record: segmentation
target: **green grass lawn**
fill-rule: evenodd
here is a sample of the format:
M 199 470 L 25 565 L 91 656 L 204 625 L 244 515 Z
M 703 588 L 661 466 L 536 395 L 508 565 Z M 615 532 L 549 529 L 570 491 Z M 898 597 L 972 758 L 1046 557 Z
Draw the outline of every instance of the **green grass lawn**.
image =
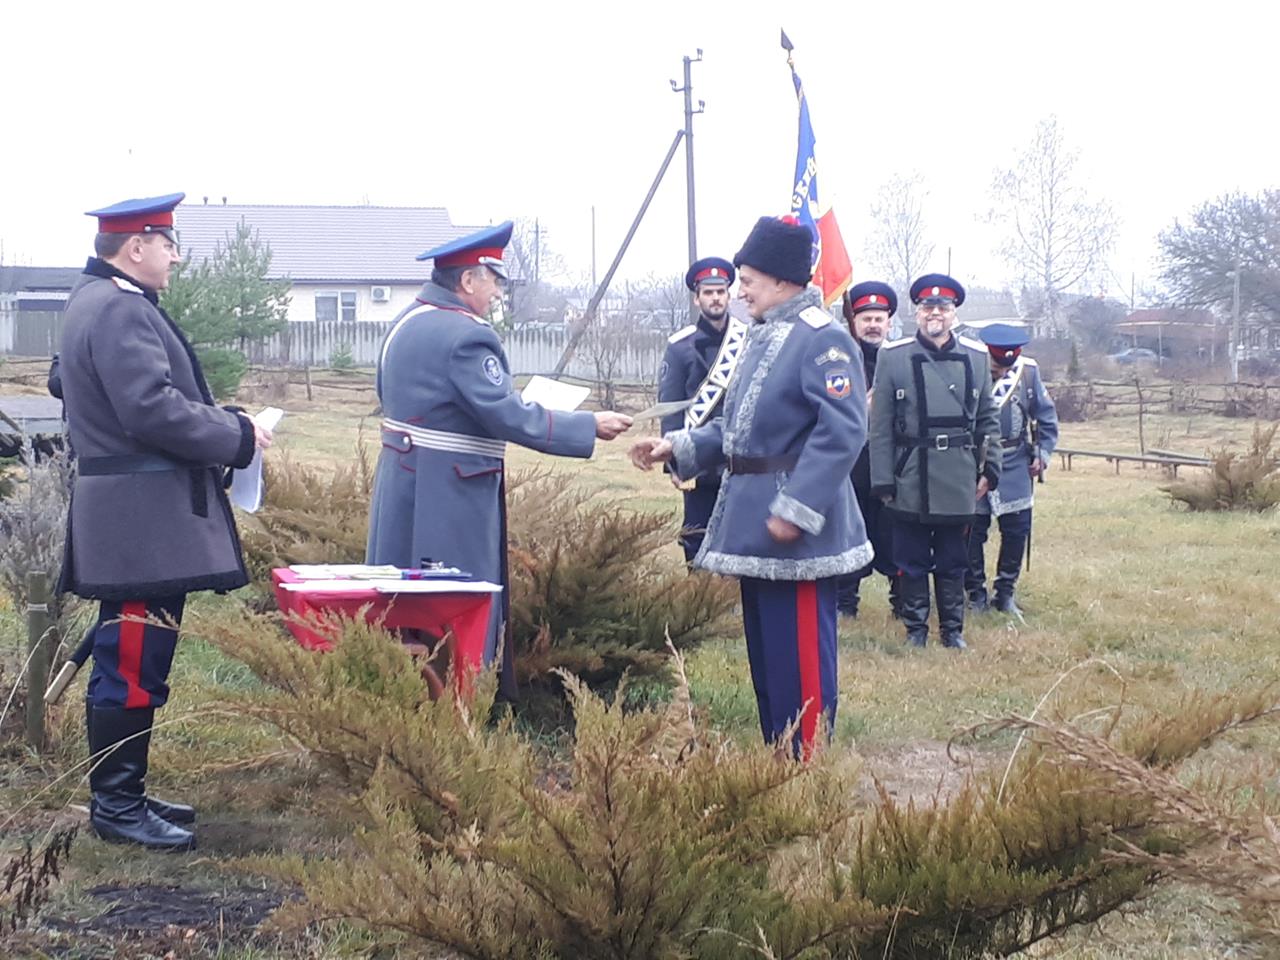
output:
M 948 761 L 944 745 L 955 732 L 988 717 L 1049 710 L 1071 714 L 1118 702 L 1167 705 L 1192 689 L 1219 691 L 1278 676 L 1280 605 L 1272 576 L 1280 531 L 1277 514 L 1189 514 L 1159 490 L 1168 479 L 1162 470 L 1081 458 L 1065 473 L 1056 460 L 1045 484 L 1037 487 L 1033 565 L 1019 583 L 1025 623 L 996 614 L 971 617 L 966 627 L 969 652 L 907 649 L 900 626 L 889 617 L 883 578 L 866 581 L 863 613 L 840 628 L 840 699 L 835 750 L 858 750 L 872 772 L 900 795 L 926 799 L 965 772 Z M 160 956 L 228 958 L 367 955 L 368 939 L 344 926 L 299 933 L 253 932 L 253 920 L 290 891 L 271 890 L 236 867 L 237 858 L 275 852 L 322 854 L 343 848 L 354 820 L 343 798 L 274 733 L 208 707 L 222 692 L 258 682 L 245 668 L 191 635 L 180 644 L 166 726 L 157 736 L 150 785 L 159 796 L 179 796 L 201 805 L 200 850 L 192 855 L 157 856 L 106 845 L 84 833 L 73 847 L 70 870 L 46 912 L 54 925 L 0 940 L 2 956 Z M 1229 914 L 1195 891 L 1166 887 L 1138 911 L 1040 947 L 1033 954 L 1096 960 L 1250 957 Z M 8 846 L 59 821 L 80 821 L 86 791 L 73 778 L 22 807 L 83 754 L 78 684 L 56 716 L 53 753 L 41 760 L 13 746 L 0 753 L 0 810 L 17 814 L 0 836 Z M 329 466 L 351 460 L 362 420 L 364 443 L 377 447 L 372 395 L 348 394 L 289 405 L 274 453 Z M 735 634 L 691 652 L 689 669 L 695 703 L 715 725 L 739 737 L 759 736 L 743 642 Z M 511 467 L 551 466 L 568 482 L 645 509 L 677 511 L 680 496 L 661 473 L 642 474 L 629 466 L 625 441 L 602 446 L 590 461 L 554 460 L 516 448 L 510 454 Z M 245 905 L 233 922 L 179 925 L 114 923 L 113 888 L 172 889 L 176 884 L 215 904 L 221 899 Z M 1254 422 L 1153 414 L 1143 426 L 1147 445 L 1193 453 L 1247 441 Z M 1136 419 L 1126 416 L 1063 426 L 1062 444 L 1078 448 L 1137 451 Z M 1209 751 L 1208 768 L 1275 754 L 1278 737 L 1261 731 Z M 1003 766 L 1014 744 L 1001 738 L 960 754 L 979 767 Z M 11 610 L 0 617 L 0 650 L 11 665 L 22 633 L 19 618 Z M 196 605 L 211 616 L 228 601 L 205 596 Z

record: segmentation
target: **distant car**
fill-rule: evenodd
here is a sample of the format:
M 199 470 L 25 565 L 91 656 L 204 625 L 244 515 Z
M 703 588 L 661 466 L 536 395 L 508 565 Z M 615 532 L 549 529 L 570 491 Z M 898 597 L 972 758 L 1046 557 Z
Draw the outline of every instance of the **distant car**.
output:
M 1154 364 L 1159 361 L 1159 355 L 1151 349 L 1138 347 L 1132 347 L 1110 355 L 1108 359 L 1120 365 L 1128 365 L 1149 363 Z

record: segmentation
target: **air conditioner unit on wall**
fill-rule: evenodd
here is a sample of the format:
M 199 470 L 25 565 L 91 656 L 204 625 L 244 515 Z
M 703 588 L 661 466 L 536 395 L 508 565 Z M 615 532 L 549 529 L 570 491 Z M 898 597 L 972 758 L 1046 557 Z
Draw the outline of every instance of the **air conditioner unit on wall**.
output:
M 382 303 L 389 302 L 391 298 L 391 288 L 388 286 L 373 286 L 371 289 L 371 300 L 376 303 Z

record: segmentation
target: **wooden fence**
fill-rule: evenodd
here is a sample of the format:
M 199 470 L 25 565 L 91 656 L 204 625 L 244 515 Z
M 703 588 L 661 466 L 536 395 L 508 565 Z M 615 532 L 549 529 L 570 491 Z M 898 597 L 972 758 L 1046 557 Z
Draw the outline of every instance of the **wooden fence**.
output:
M 250 363 L 263 366 L 328 367 L 337 356 L 348 356 L 356 366 L 371 367 L 376 364 L 381 343 L 391 326 L 390 322 L 312 322 L 288 324 L 279 334 L 246 345 L 246 355 Z M 605 336 L 585 337 L 565 372 L 580 379 L 641 383 L 655 383 L 667 339 L 661 331 L 633 330 L 620 335 L 613 329 Z M 62 313 L 0 309 L 0 356 L 50 357 L 61 336 Z M 565 329 L 518 330 L 504 337 L 504 347 L 513 371 L 518 374 L 546 373 L 553 370 L 569 338 Z

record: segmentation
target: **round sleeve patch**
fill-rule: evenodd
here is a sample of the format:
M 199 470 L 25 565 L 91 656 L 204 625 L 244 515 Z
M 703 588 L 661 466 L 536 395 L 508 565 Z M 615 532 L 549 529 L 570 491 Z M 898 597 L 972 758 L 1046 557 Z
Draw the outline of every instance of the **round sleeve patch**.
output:
M 496 385 L 501 385 L 503 381 L 504 373 L 500 362 L 495 355 L 490 354 L 484 358 L 482 364 L 485 375 L 489 381 Z

